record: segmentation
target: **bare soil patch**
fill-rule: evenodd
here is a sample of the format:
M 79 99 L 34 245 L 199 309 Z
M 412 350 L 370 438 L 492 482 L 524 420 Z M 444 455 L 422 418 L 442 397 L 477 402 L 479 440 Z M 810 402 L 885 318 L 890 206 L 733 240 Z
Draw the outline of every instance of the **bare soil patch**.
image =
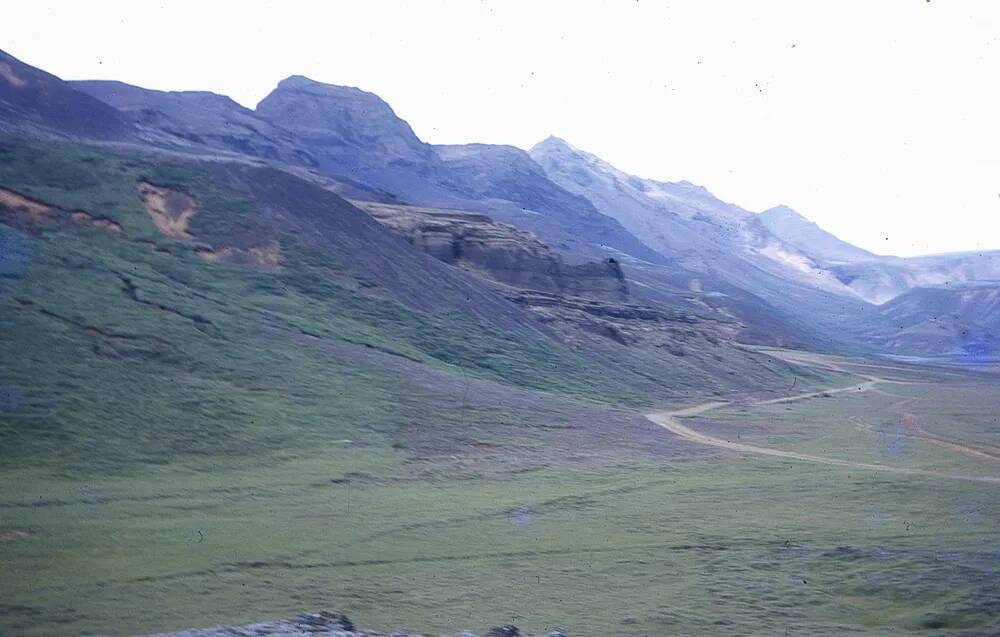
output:
M 19 220 L 35 224 L 51 224 L 55 219 L 56 208 L 42 202 L 36 201 L 10 190 L 0 188 L 0 214 L 7 216 L 12 216 Z
M 157 227 L 163 234 L 172 238 L 188 240 L 194 238 L 188 231 L 188 225 L 196 210 L 197 203 L 193 196 L 181 191 L 175 190 L 145 182 L 140 182 L 137 188 L 147 213 Z

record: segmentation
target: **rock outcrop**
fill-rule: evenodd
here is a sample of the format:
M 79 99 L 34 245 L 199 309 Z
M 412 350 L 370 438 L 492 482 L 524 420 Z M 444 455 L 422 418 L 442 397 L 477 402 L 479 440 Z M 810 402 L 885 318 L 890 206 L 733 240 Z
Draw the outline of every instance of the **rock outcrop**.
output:
M 679 356 L 684 347 L 699 347 L 718 346 L 722 341 L 732 339 L 743 326 L 736 321 L 727 321 L 718 316 L 709 316 L 673 308 L 657 307 L 624 303 L 612 303 L 577 297 L 564 297 L 532 291 L 525 291 L 508 296 L 511 300 L 534 312 L 545 323 L 561 332 L 569 339 L 580 331 L 607 338 L 621 345 L 660 349 Z
M 316 613 L 301 614 L 294 618 L 240 626 L 223 626 L 201 629 L 193 629 L 169 633 L 160 633 L 144 637 L 421 637 L 399 632 L 387 633 L 365 630 L 358 630 L 347 616 L 337 612 L 321 611 Z M 523 637 L 515 625 L 502 626 L 490 628 L 486 634 L 492 637 Z M 548 633 L 545 637 L 566 637 L 560 630 Z M 468 631 L 457 634 L 456 637 L 477 637 Z
M 510 225 L 493 222 L 489 216 L 481 213 L 355 201 L 357 205 L 412 244 L 443 262 L 470 270 L 495 281 L 516 288 L 562 295 L 579 296 L 612 301 L 624 301 L 629 295 L 621 265 L 614 259 L 589 262 L 577 265 L 569 264 L 531 233 L 520 230 Z
M 355 201 L 358 206 L 416 247 L 440 260 L 501 284 L 501 290 L 508 299 L 530 311 L 569 343 L 578 343 L 596 336 L 621 346 L 645 348 L 655 353 L 666 352 L 676 356 L 690 347 L 718 346 L 719 342 L 733 339 L 743 326 L 719 313 L 637 303 L 630 299 L 621 265 L 613 259 L 571 265 L 532 234 L 503 223 L 495 223 L 486 215 L 472 212 Z

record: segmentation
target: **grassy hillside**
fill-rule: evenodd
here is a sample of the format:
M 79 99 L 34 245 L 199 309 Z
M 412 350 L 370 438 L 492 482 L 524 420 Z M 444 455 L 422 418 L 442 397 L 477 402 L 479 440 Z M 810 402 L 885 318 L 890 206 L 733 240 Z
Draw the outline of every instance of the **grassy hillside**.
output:
M 278 171 L 260 166 L 153 156 L 66 144 L 5 138 L 1 141 L 0 188 L 49 208 L 47 214 L 33 217 L 5 207 L 3 276 L 0 280 L 0 338 L 5 360 L 1 381 L 15 404 L 0 418 L 1 453 L 16 465 L 43 454 L 60 467 L 66 462 L 111 468 L 129 462 L 168 462 L 178 454 L 273 451 L 287 445 L 309 448 L 315 438 L 354 438 L 365 428 L 387 429 L 399 385 L 382 370 L 404 363 L 419 363 L 452 375 L 442 386 L 469 377 L 611 405 L 641 405 L 690 392 L 762 381 L 758 388 L 786 385 L 795 370 L 768 364 L 764 357 L 739 352 L 714 378 L 685 370 L 685 360 L 670 368 L 642 371 L 616 365 L 613 354 L 595 358 L 546 332 L 533 318 L 469 276 L 416 251 L 338 196 Z M 194 205 L 186 227 L 166 236 L 145 209 L 138 190 L 143 183 L 177 194 L 181 207 Z M 334 351 L 352 344 L 392 356 L 362 372 Z
M 314 436 L 332 439 L 357 437 L 360 430 L 387 425 L 395 382 L 375 364 L 364 371 L 322 344 L 355 344 L 394 355 L 387 360 L 416 361 L 454 373 L 611 402 L 640 402 L 641 396 L 589 367 L 586 360 L 543 336 L 511 307 L 488 324 L 475 313 L 503 301 L 490 299 L 466 313 L 433 286 L 410 283 L 402 272 L 386 274 L 355 260 L 346 248 L 334 251 L 248 195 L 233 186 L 261 175 L 262 168 L 148 159 L 66 146 L 5 140 L 0 168 L 0 186 L 57 207 L 49 224 L 26 222 L 10 214 L 2 235 L 4 249 L 0 320 L 7 410 L 0 418 L 0 449 L 6 462 L 36 464 L 39 454 L 55 465 L 114 467 L 126 462 L 165 462 L 177 454 L 274 452 L 287 444 L 308 449 Z M 199 205 L 188 230 L 198 241 L 167 238 L 154 227 L 135 190 L 139 181 L 170 185 L 193 195 Z M 207 261 L 198 255 L 208 237 L 214 246 L 267 241 L 279 237 L 283 267 L 271 269 Z M 424 270 L 409 269 L 409 277 L 439 277 L 465 303 L 461 279 L 447 280 L 434 260 L 413 252 L 372 224 L 383 245 L 359 245 L 355 252 L 383 249 L 386 243 Z M 447 312 L 419 311 L 392 297 L 400 279 Z M 72 220 L 70 213 L 79 209 L 118 225 L 120 232 Z
M 570 620 L 555 597 L 531 611 L 515 585 L 540 571 L 580 568 L 564 561 L 589 549 L 611 560 L 602 542 L 633 545 L 626 523 L 595 526 L 594 510 L 645 484 L 660 490 L 676 479 L 658 472 L 711 454 L 665 435 L 631 408 L 725 391 L 768 392 L 823 383 L 827 375 L 719 344 L 717 374 L 695 374 L 687 358 L 643 370 L 608 344 L 595 353 L 561 337 L 475 279 L 414 250 L 337 196 L 269 167 L 145 155 L 125 150 L 5 138 L 0 141 L 0 352 L 0 566 L 9 576 L 0 582 L 0 633 L 47 635 L 142 631 L 265 617 L 320 606 L 355 612 L 369 625 L 445 628 L 508 620 L 504 595 L 521 595 L 511 608 L 535 612 L 533 622 Z M 520 507 L 563 520 L 540 536 L 508 536 L 508 518 L 520 520 Z M 471 589 L 482 602 L 432 621 L 426 609 L 446 607 Z M 562 582 L 577 590 L 588 577 L 581 570 Z M 604 625 L 590 614 L 577 635 Z M 473 566 L 468 576 L 455 576 L 458 562 Z M 670 491 L 652 491 L 650 497 L 672 499 Z

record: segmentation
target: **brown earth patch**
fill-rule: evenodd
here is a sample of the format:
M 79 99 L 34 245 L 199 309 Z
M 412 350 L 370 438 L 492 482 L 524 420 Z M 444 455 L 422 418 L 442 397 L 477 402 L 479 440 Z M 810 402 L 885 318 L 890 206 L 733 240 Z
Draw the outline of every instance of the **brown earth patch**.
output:
M 269 269 L 279 269 L 282 265 L 280 247 L 277 241 L 273 240 L 267 243 L 245 249 L 230 247 L 224 247 L 217 250 L 209 247 L 198 248 L 195 252 L 198 256 L 208 261 L 220 261 Z
M 159 186 L 146 182 L 140 182 L 137 187 L 138 192 L 143 202 L 145 209 L 158 229 L 166 236 L 179 239 L 192 239 L 192 235 L 188 231 L 188 225 L 191 218 L 196 212 L 196 200 L 190 195 L 184 192 Z
M 85 211 L 79 210 L 71 213 L 71 218 L 78 223 L 88 224 L 106 230 L 116 233 L 120 233 L 122 229 L 121 225 L 114 221 L 108 218 L 95 216 Z
M 2 188 L 0 188 L 0 214 L 16 217 L 19 221 L 26 221 L 33 224 L 51 224 L 55 219 L 56 208 L 50 205 L 30 199 L 16 192 Z
M 39 225 L 49 225 L 64 213 L 55 206 L 39 201 L 31 199 L 14 191 L 0 188 L 0 215 L 13 218 L 22 224 Z M 70 218 L 77 223 L 89 225 L 108 231 L 116 233 L 122 233 L 122 226 L 111 218 L 97 216 L 83 210 L 77 210 L 69 213 Z
M 4 62 L 0 62 L 0 76 L 11 85 L 19 88 L 25 86 L 27 82 L 16 75 L 10 65 Z

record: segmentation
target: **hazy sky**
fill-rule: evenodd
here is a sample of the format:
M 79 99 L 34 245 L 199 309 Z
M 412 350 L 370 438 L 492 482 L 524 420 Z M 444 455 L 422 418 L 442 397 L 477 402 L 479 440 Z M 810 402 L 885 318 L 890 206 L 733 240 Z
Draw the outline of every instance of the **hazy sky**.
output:
M 454 2 L 49 2 L 36 0 L 7 5 L 0 28 L 0 47 L 27 62 L 68 79 L 108 78 L 157 89 L 201 89 L 223 93 L 252 108 L 285 75 L 302 74 L 324 82 L 358 86 L 384 97 L 424 140 L 437 143 L 492 142 L 527 147 L 554 133 L 631 173 L 663 180 L 686 179 L 705 186 L 722 198 L 756 211 L 784 202 L 848 241 L 874 251 L 905 255 L 1000 246 L 1000 2 L 946 0 L 691 2 L 520 2 L 505 0 Z

